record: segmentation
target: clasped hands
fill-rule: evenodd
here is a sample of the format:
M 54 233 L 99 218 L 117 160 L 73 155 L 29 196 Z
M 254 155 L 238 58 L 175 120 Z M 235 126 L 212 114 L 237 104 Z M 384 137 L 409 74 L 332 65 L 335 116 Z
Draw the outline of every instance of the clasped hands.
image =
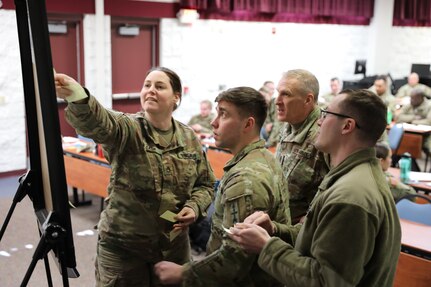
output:
M 275 227 L 267 213 L 260 211 L 258 211 L 247 217 L 243 223 L 238 223 L 233 227 L 230 228 L 231 234 L 227 235 L 236 242 L 246 251 L 252 253 L 260 253 L 260 252 L 271 237 L 269 234 L 273 234 L 275 231 Z M 155 265 L 155 273 L 159 278 L 160 282 L 163 284 L 178 284 L 182 282 L 183 278 L 183 266 L 172 262 L 162 261 Z M 184 218 L 186 218 L 187 211 L 184 211 Z

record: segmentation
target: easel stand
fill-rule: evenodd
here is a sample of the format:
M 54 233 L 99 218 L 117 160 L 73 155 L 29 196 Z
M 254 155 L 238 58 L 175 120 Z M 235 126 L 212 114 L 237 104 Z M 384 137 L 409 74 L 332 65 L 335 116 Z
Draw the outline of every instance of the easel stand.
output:
M 16 192 L 11 206 L 5 219 L 4 223 L 0 232 L 0 242 L 1 240 L 15 208 L 17 204 L 17 203 L 21 202 L 24 197 L 28 194 L 27 190 L 28 191 L 31 185 L 30 180 L 31 182 L 31 170 L 29 170 L 26 174 L 22 175 L 19 179 L 19 185 Z
M 20 286 L 23 287 L 27 286 L 29 280 L 39 259 L 44 259 L 46 273 L 49 287 L 53 287 L 51 274 L 47 255 L 50 250 L 55 251 L 60 260 L 62 278 L 64 287 L 69 287 L 67 268 L 63 263 L 65 259 L 63 253 L 65 242 L 65 229 L 55 223 L 55 214 L 51 211 L 40 229 L 40 240 L 32 258 L 30 265 Z M 25 196 L 30 194 L 31 182 L 32 174 L 30 169 L 27 173 L 19 178 L 19 186 L 15 195 L 11 206 L 0 231 L 0 242 L 3 236 L 17 203 L 22 201 Z
M 69 285 L 66 266 L 62 263 L 65 260 L 62 246 L 66 245 L 65 244 L 65 238 L 66 230 L 59 225 L 55 223 L 53 219 L 55 213 L 51 212 L 45 222 L 42 226 L 41 237 L 37 247 L 33 255 L 33 257 L 29 267 L 21 284 L 21 287 L 27 286 L 29 280 L 33 272 L 38 260 L 44 258 L 45 263 L 45 267 L 47 267 L 47 277 L 49 270 L 49 265 L 47 255 L 49 251 L 53 250 L 58 255 L 61 266 L 61 272 L 63 284 L 64 287 L 68 287 Z M 49 276 L 47 281 L 51 281 L 51 276 Z M 49 282 L 49 286 L 52 286 L 52 282 Z

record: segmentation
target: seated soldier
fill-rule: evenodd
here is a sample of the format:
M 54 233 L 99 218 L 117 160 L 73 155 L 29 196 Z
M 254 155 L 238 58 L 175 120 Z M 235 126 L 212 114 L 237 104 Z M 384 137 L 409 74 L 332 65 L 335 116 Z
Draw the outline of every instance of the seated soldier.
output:
M 380 163 L 384 172 L 392 194 L 394 198 L 395 202 L 404 196 L 408 194 L 416 194 L 416 191 L 412 187 L 405 184 L 388 172 L 389 167 L 391 166 L 392 160 L 392 152 L 389 146 L 385 143 L 380 143 L 378 142 L 375 147 L 376 151 L 376 156 L 380 161 Z
M 383 101 L 388 108 L 388 124 L 390 123 L 392 119 L 392 115 L 396 114 L 395 113 L 395 106 L 396 108 L 395 98 L 391 93 L 390 89 L 389 89 L 387 80 L 387 76 L 383 75 L 379 75 L 376 79 L 375 78 L 374 85 L 369 88 L 369 90 L 377 94 Z
M 212 130 L 211 123 L 214 118 L 215 114 L 211 113 L 212 109 L 212 105 L 211 101 L 207 100 L 203 100 L 200 104 L 200 114 L 194 116 L 189 120 L 188 124 L 195 132 L 200 134 L 204 136 L 204 137 L 208 137 L 212 136 Z
M 331 91 L 325 94 L 324 94 L 318 98 L 319 102 L 319 106 L 325 109 L 332 100 L 341 90 L 341 84 L 339 78 L 335 77 L 330 79 L 330 87 Z
M 420 83 L 419 82 L 419 75 L 416 73 L 411 73 L 408 78 L 408 83 L 404 85 L 399 88 L 396 94 L 396 98 L 400 99 L 407 98 L 411 95 L 412 90 L 418 88 L 422 89 L 427 97 L 431 96 L 431 88 L 427 86 Z
M 431 102 L 428 101 L 425 96 L 425 92 L 420 87 L 411 91 L 410 99 L 410 103 L 402 107 L 400 112 L 396 119 L 396 123 L 403 123 L 420 124 L 431 125 Z

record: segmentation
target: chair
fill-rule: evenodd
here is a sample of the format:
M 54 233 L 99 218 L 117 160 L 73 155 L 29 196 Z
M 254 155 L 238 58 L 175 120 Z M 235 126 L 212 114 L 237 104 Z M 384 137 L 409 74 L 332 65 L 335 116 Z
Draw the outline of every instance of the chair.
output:
M 419 223 L 431 226 L 431 198 L 420 194 L 408 194 L 399 199 L 396 203 L 396 207 L 400 218 Z M 415 202 L 411 201 L 411 199 L 415 199 L 419 198 L 427 203 L 422 204 Z
M 398 149 L 400 146 L 404 133 L 404 131 L 403 124 L 399 123 L 392 126 L 388 133 L 388 141 L 390 148 L 391 148 L 394 155 L 396 154 Z

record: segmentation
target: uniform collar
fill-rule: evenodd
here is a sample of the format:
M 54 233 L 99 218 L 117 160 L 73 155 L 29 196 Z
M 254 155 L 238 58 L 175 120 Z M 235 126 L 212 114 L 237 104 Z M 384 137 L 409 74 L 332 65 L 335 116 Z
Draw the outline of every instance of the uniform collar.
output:
M 288 135 L 287 136 L 283 136 L 281 141 L 284 142 L 294 142 L 300 144 L 302 144 L 307 138 L 309 131 L 314 125 L 319 118 L 320 116 L 320 109 L 317 105 L 297 130 L 294 130 L 291 124 L 287 124 L 284 133 Z
M 252 151 L 256 149 L 264 148 L 265 144 L 265 140 L 261 139 L 257 141 L 249 144 L 246 146 L 238 153 L 225 165 L 224 170 L 226 172 L 232 168 L 234 166 L 248 154 Z
M 371 148 L 365 148 L 358 151 L 350 155 L 336 167 L 332 168 L 322 181 L 319 187 L 319 191 L 323 191 L 327 189 L 333 185 L 338 179 L 347 173 L 352 169 L 357 166 L 365 162 L 377 161 L 375 150 L 372 146 Z

